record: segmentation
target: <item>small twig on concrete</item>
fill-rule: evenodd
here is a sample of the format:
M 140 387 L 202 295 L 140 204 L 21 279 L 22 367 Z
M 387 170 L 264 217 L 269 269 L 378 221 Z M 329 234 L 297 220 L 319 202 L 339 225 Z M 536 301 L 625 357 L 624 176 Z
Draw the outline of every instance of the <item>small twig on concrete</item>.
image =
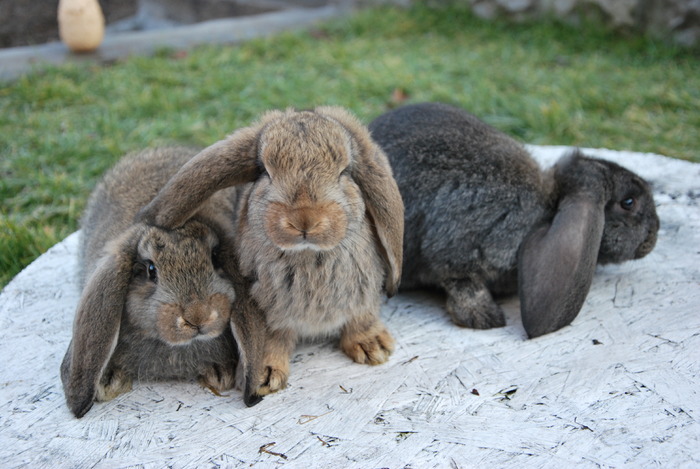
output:
M 577 422 L 577 416 L 576 418 L 575 416 L 574 421 L 577 425 L 579 425 L 581 430 L 587 430 L 593 432 L 595 431 L 588 426 L 584 424 Z
M 281 453 L 274 452 L 269 450 L 270 447 L 276 444 L 276 442 L 271 442 L 260 447 L 259 450 L 259 454 L 265 453 L 271 455 L 280 457 L 286 460 L 288 458 L 285 454 Z
M 419 356 L 415 356 L 410 359 L 401 363 L 401 365 L 405 365 L 410 363 L 414 361 L 419 358 Z
M 301 425 L 305 424 L 318 418 L 326 415 L 332 412 L 333 411 L 332 409 L 327 412 L 323 414 L 319 415 L 303 415 L 299 418 L 297 423 Z

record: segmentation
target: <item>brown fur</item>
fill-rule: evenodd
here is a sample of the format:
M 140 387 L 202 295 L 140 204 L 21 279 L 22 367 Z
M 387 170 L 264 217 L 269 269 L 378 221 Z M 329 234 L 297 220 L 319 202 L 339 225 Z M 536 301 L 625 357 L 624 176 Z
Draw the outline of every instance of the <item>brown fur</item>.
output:
M 201 300 L 194 301 L 185 308 L 176 303 L 167 303 L 160 306 L 158 310 L 157 330 L 160 337 L 171 345 L 186 343 L 194 339 L 213 338 L 219 335 L 228 325 L 230 317 L 230 298 L 220 293 L 216 293 Z
M 341 334 L 344 351 L 356 361 L 374 363 L 384 362 L 393 349 L 393 340 L 379 319 L 382 289 L 392 296 L 397 290 L 402 268 L 403 204 L 386 157 L 370 137 L 366 128 L 344 109 L 321 106 L 313 111 L 269 111 L 255 124 L 206 149 L 185 166 L 141 213 L 143 220 L 170 228 L 176 227 L 212 193 L 233 184 L 251 183 L 241 189 L 237 243 L 242 273 L 251 279 L 251 296 L 266 314 L 268 336 L 263 369 L 258 371 L 260 395 L 285 387 L 289 371 L 289 355 L 298 339 Z
M 375 365 L 383 363 L 386 361 L 394 349 L 394 339 L 386 329 L 382 323 L 372 320 L 372 315 L 369 314 L 364 317 L 357 317 L 347 323 L 344 327 L 341 339 L 340 346 L 343 351 L 357 363 Z
M 68 406 L 77 417 L 84 415 L 95 401 L 109 400 L 130 389 L 134 379 L 196 379 L 217 392 L 233 387 L 237 358 L 237 352 L 233 334 L 242 338 L 238 342 L 248 360 L 262 355 L 262 347 L 250 342 L 248 324 L 238 320 L 238 314 L 232 315 L 232 303 L 242 304 L 247 315 L 256 309 L 244 304 L 247 293 L 242 288 L 238 299 L 234 289 L 238 267 L 233 252 L 233 212 L 235 195 L 233 190 L 217 193 L 178 229 L 167 230 L 132 221 L 138 210 L 151 200 L 168 179 L 196 152 L 188 149 L 169 148 L 147 151 L 124 158 L 108 173 L 92 194 L 82 222 L 81 253 L 84 287 L 74 324 L 72 340 L 60 368 Z M 212 258 L 217 245 L 228 255 L 222 266 L 214 265 Z M 241 364 L 246 374 L 249 368 L 245 362 Z M 255 317 L 247 322 L 254 325 Z M 253 402 L 246 394 L 246 402 Z
M 312 203 L 305 198 L 296 202 L 292 208 L 279 203 L 271 203 L 265 217 L 265 228 L 275 244 L 285 249 L 291 249 L 301 242 L 307 242 L 322 249 L 331 249 L 341 241 L 345 235 L 347 228 L 347 221 L 341 206 L 334 202 L 321 205 Z
M 261 395 L 269 394 L 277 391 L 285 387 L 289 376 L 289 357 L 295 347 L 297 340 L 297 335 L 292 329 L 277 329 L 275 330 L 270 330 L 266 344 L 264 360 L 265 366 L 265 373 L 261 376 L 262 380 L 258 392 Z

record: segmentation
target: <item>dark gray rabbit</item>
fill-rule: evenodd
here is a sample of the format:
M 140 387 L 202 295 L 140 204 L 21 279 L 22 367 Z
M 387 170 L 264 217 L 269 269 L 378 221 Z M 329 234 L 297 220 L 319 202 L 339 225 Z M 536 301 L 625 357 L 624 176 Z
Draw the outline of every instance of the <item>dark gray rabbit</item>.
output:
M 81 224 L 80 258 L 84 285 L 74 322 L 72 339 L 61 366 L 61 376 L 68 406 L 77 417 L 82 417 L 92 406 L 94 401 L 107 401 L 131 389 L 132 380 L 181 379 L 197 379 L 216 393 L 233 387 L 240 346 L 244 359 L 251 360 L 262 353 L 262 342 L 256 345 L 255 341 L 264 335 L 264 318 L 258 325 L 254 307 L 243 294 L 235 294 L 234 285 L 241 286 L 242 277 L 237 276 L 233 253 L 233 218 L 235 198 L 233 190 L 222 191 L 214 195 L 177 230 L 165 230 L 133 221 L 136 214 L 197 151 L 183 148 L 167 148 L 146 151 L 125 157 L 108 173 L 92 193 Z M 245 402 L 251 405 L 259 400 L 246 389 Z M 247 363 L 240 363 L 244 374 L 251 373 Z
M 438 103 L 423 103 L 402 107 L 380 116 L 369 125 L 372 135 L 389 157 L 405 206 L 404 268 L 401 282 L 403 288 L 436 287 L 447 292 L 447 309 L 457 325 L 483 329 L 505 325 L 504 314 L 492 297 L 519 292 L 523 325 L 530 338 L 557 330 L 573 321 L 582 306 L 591 284 L 596 264 L 617 263 L 646 256 L 655 245 L 659 223 L 649 185 L 642 178 L 612 162 L 587 157 L 576 151 L 561 158 L 553 168 L 543 172 L 520 143 L 461 109 Z

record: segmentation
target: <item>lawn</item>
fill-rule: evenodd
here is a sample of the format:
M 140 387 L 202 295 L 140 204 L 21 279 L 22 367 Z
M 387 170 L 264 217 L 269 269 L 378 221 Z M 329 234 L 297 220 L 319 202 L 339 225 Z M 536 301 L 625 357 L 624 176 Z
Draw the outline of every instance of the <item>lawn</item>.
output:
M 410 9 L 385 8 L 366 10 L 348 18 L 329 22 L 306 32 L 290 33 L 237 46 L 202 47 L 192 51 L 165 50 L 150 58 L 134 57 L 106 66 L 83 64 L 52 68 L 0 85 L 0 286 L 4 286 L 16 273 L 51 246 L 75 230 L 87 197 L 100 175 L 124 153 L 146 147 L 174 143 L 206 145 L 249 123 L 265 109 L 333 104 L 348 107 L 366 122 L 398 103 L 436 100 L 459 104 L 522 141 L 539 144 L 573 145 L 652 152 L 700 162 L 700 64 L 698 51 L 682 49 L 641 38 L 617 35 L 589 26 L 577 29 L 551 22 L 517 25 L 486 22 L 475 18 L 465 9 L 456 5 L 433 10 L 419 3 Z

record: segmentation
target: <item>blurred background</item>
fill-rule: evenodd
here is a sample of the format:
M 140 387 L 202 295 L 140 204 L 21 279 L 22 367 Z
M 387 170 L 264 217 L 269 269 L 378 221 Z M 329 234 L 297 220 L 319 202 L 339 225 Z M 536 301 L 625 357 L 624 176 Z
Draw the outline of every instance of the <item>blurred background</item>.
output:
M 184 25 L 232 17 L 244 19 L 288 12 L 315 12 L 320 8 L 337 8 L 328 20 L 243 42 L 151 48 L 151 43 L 118 57 L 93 54 L 75 56 L 60 48 L 56 18 L 57 0 L 0 0 L 0 73 L 19 52 L 58 51 L 65 60 L 53 65 L 36 64 L 33 69 L 0 83 L 0 288 L 36 257 L 77 229 L 87 197 L 103 172 L 125 153 L 148 147 L 178 143 L 205 146 L 246 125 L 267 109 L 331 104 L 345 106 L 367 123 L 386 110 L 411 102 L 442 101 L 461 106 L 523 142 L 649 152 L 700 162 L 700 3 L 696 0 L 512 0 L 396 1 L 346 0 L 327 1 L 139 0 L 100 0 L 108 28 L 105 44 L 144 30 L 172 31 Z
M 354 0 L 329 1 L 325 0 L 98 0 L 110 32 L 164 28 L 222 18 L 248 16 L 298 7 L 307 8 L 319 7 L 328 4 L 342 4 L 355 5 Z M 56 16 L 59 0 L 38 0 L 31 2 L 23 0 L 0 0 L 0 18 L 11 19 L 0 23 L 0 47 L 12 47 L 39 44 L 59 39 L 58 26 Z

